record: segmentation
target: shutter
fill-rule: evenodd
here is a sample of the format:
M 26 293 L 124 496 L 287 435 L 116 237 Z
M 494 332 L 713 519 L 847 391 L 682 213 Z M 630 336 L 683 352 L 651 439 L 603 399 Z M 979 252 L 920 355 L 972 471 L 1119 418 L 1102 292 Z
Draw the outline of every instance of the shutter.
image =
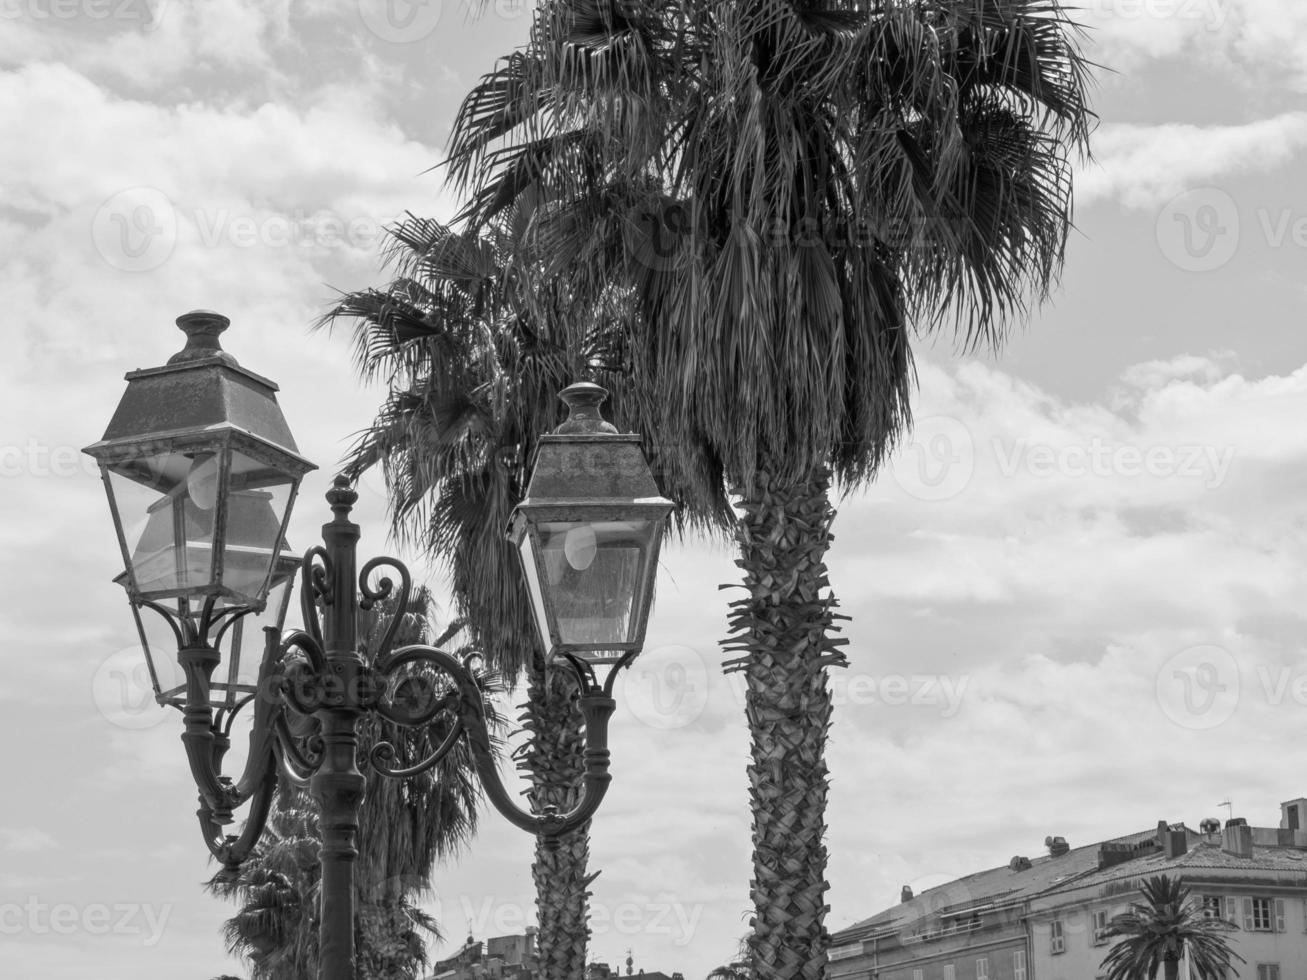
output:
M 1251 897 L 1245 897 L 1242 899 L 1243 907 L 1243 927 L 1245 931 L 1252 931 L 1254 927 L 1253 910 L 1253 901 Z
M 1275 917 L 1274 926 L 1276 932 L 1282 933 L 1286 931 L 1285 912 L 1285 903 L 1283 899 L 1274 899 L 1274 913 Z
M 1225 920 L 1233 924 L 1237 924 L 1238 919 L 1237 910 L 1237 898 L 1228 895 L 1224 900 L 1225 904 Z

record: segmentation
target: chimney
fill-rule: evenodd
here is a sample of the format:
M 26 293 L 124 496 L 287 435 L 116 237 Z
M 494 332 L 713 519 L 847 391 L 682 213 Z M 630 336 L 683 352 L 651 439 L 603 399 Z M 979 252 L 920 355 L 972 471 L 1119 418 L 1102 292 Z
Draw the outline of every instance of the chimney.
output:
M 1281 804 L 1282 814 L 1280 829 L 1294 831 L 1307 830 L 1307 799 L 1299 798 Z
M 913 889 L 908 885 L 904 885 L 901 890 L 901 897 L 900 899 L 901 903 L 906 903 L 912 901 L 914 897 Z
M 1059 857 L 1068 853 L 1070 849 L 1069 845 L 1064 837 L 1058 836 L 1048 836 L 1045 840 L 1045 844 L 1048 848 L 1050 855 L 1054 857 Z
M 1144 852 L 1136 845 L 1113 842 L 1100 843 L 1097 867 L 1101 870 L 1112 867 L 1134 858 Z
M 1252 831 L 1244 818 L 1232 818 L 1226 822 L 1222 840 L 1222 849 L 1233 856 L 1243 858 L 1251 858 L 1253 837 Z

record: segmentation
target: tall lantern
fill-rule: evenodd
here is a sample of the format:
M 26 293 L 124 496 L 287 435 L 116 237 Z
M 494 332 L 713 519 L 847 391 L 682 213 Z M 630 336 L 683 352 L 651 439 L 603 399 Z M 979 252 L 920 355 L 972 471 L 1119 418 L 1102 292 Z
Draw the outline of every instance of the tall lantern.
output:
M 541 437 L 527 494 L 515 511 L 508 536 L 518 549 L 543 647 L 550 659 L 567 655 L 592 665 L 616 663 L 641 650 L 652 600 L 660 544 L 672 503 L 660 494 L 637 435 L 620 433 L 598 413 L 607 391 L 594 383 L 576 383 L 559 394 L 571 412 L 554 433 Z
M 145 607 L 165 616 L 175 632 L 178 646 L 210 645 L 225 652 L 227 667 L 211 686 L 214 707 L 229 706 L 253 689 L 240 679 L 251 658 L 241 649 L 242 617 L 268 608 L 280 619 L 297 562 L 284 557 L 285 530 L 300 480 L 314 465 L 300 456 L 275 396 L 276 384 L 240 366 L 217 340 L 230 323 L 226 316 L 195 310 L 176 319 L 187 344 L 163 366 L 127 373 L 127 388 L 102 439 L 84 450 L 99 463 L 126 570 L 118 578 L 132 603 L 158 701 L 180 705 L 185 701 L 184 685 L 171 685 L 141 616 Z

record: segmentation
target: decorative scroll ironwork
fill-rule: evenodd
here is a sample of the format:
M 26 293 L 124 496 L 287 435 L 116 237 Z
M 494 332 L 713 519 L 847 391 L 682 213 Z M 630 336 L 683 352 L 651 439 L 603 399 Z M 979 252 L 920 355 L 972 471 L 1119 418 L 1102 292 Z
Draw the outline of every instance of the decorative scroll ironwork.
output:
M 537 812 L 520 807 L 503 784 L 491 745 L 483 691 L 474 667 L 485 660 L 478 651 L 461 658 L 435 647 L 419 644 L 392 649 L 413 588 L 410 572 L 402 562 L 388 556 L 365 562 L 357 577 L 358 595 L 342 597 L 331 592 L 337 563 L 329 549 L 318 545 L 305 553 L 301 565 L 303 628 L 283 634 L 269 627 L 255 692 L 229 706 L 215 707 L 209 701 L 211 676 L 220 659 L 218 646 L 229 627 L 254 608 L 216 608 L 210 599 L 198 610 L 180 615 L 150 601 L 140 602 L 163 615 L 175 634 L 186 679 L 186 749 L 200 794 L 199 823 L 207 846 L 229 877 L 250 856 L 266 822 L 280 779 L 303 788 L 326 761 L 321 719 L 340 708 L 374 714 L 409 731 L 426 731 L 438 744 L 417 761 L 404 760 L 392 741 L 376 741 L 365 759 L 383 777 L 405 779 L 424 773 L 445 760 L 460 742 L 465 742 L 487 797 L 512 824 L 551 840 L 591 818 L 608 786 L 607 722 L 615 706 L 611 696 L 615 677 L 635 656 L 629 653 L 600 681 L 593 665 L 577 657 L 565 657 L 579 683 L 586 736 L 584 790 L 579 804 L 566 814 L 548 806 Z M 342 600 L 365 610 L 393 597 L 396 608 L 372 664 L 361 664 L 342 697 L 337 665 L 327 656 L 322 611 Z M 251 705 L 254 713 L 248 757 L 238 780 L 222 774 L 222 765 L 236 716 Z M 249 804 L 240 834 L 225 834 L 236 808 Z M 418 704 L 409 696 L 416 685 L 427 692 Z M 399 580 L 384 575 L 372 583 L 376 571 L 390 568 Z M 431 731 L 444 715 L 449 726 L 439 733 Z

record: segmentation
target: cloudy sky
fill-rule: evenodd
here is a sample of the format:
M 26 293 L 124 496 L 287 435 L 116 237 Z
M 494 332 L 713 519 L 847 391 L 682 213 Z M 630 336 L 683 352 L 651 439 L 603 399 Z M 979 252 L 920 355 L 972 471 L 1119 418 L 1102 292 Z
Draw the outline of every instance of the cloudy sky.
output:
M 900 892 L 1039 852 L 1049 833 L 1078 845 L 1172 821 L 1238 814 L 1257 826 L 1277 823 L 1279 802 L 1305 794 L 1307 694 L 1301 603 L 1307 589 L 1307 268 L 1307 7 L 1284 0 L 1092 0 L 1083 12 L 1089 56 L 1115 70 L 1100 74 L 1095 160 L 1078 171 L 1076 226 L 1062 288 L 998 355 L 960 356 L 948 340 L 920 340 L 916 435 L 871 490 L 842 502 L 830 574 L 849 624 L 851 666 L 836 677 L 829 829 L 832 930 L 894 903 Z M 525 37 L 530 5 L 494 0 L 473 20 L 458 0 L 312 0 L 0 0 L 0 295 L 7 355 L 0 364 L 0 552 L 5 556 L 0 720 L 6 763 L 0 833 L 0 947 L 8 976 L 160 980 L 239 971 L 217 933 L 230 908 L 199 892 L 211 869 L 196 831 L 176 716 L 143 698 L 130 615 L 115 586 L 116 549 L 99 483 L 75 451 L 100 437 L 128 370 L 162 363 L 180 344 L 172 319 L 191 308 L 216 308 L 234 321 L 224 343 L 249 368 L 275 378 L 302 451 L 322 467 L 306 481 L 290 541 L 306 548 L 327 514 L 320 501 L 336 459 L 379 402 L 352 379 L 346 338 L 307 331 L 336 290 L 381 283 L 380 230 L 403 211 L 448 217 L 452 201 L 435 172 L 459 98 L 478 75 Z M 728 957 L 747 920 L 750 849 L 742 697 L 718 667 L 725 606 L 715 587 L 737 578 L 727 551 L 692 542 L 668 549 L 645 657 L 626 678 L 613 731 L 616 781 L 593 832 L 595 958 L 698 977 Z M 517 933 L 531 920 L 530 841 L 490 811 L 467 853 L 436 871 L 432 909 L 452 937 Z M 363 552 L 385 551 L 384 498 L 376 481 L 362 485 Z

